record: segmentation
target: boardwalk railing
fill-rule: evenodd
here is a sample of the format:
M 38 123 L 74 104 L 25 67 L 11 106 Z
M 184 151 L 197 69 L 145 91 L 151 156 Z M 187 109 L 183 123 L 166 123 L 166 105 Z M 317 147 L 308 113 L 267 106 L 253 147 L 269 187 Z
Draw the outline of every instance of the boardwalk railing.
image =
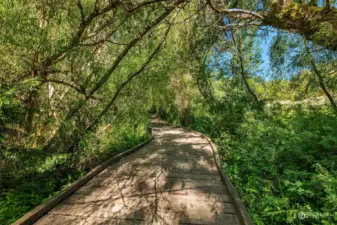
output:
M 151 137 L 145 141 L 138 145 L 111 158 L 101 164 L 97 166 L 80 179 L 76 181 L 53 197 L 44 203 L 29 212 L 24 216 L 11 225 L 31 225 L 47 213 L 53 208 L 78 189 L 110 165 L 131 154 L 138 150 L 153 140 L 152 131 L 151 133 Z
M 154 138 L 152 134 L 151 139 L 149 139 L 137 146 L 129 150 L 119 154 L 96 167 L 83 177 L 62 191 L 54 197 L 36 208 L 14 223 L 14 225 L 22 224 L 25 225 L 32 224 L 38 220 L 43 216 L 48 213 L 56 206 L 72 194 L 78 189 L 84 185 L 93 178 L 105 169 L 112 164 L 129 155 L 135 152 L 142 147 L 150 142 Z M 213 163 L 213 168 L 218 171 L 222 182 L 226 189 L 228 194 L 228 198 L 233 206 L 237 216 L 236 223 L 234 224 L 250 225 L 254 225 L 246 209 L 239 196 L 237 191 L 230 181 L 226 174 L 222 170 L 220 158 L 217 149 L 216 145 L 212 142 L 210 138 L 203 134 L 193 130 L 186 128 L 167 124 L 172 127 L 177 127 L 191 132 L 202 138 L 207 140 L 207 142 L 210 146 L 209 150 L 210 156 L 210 160 L 215 162 L 215 166 Z M 198 199 L 199 195 L 195 195 L 196 199 Z M 199 206 L 203 207 L 202 202 Z M 163 120 L 159 122 L 164 123 Z M 223 222 L 221 218 L 220 223 Z
M 228 177 L 223 171 L 221 165 L 221 161 L 219 155 L 219 153 L 216 146 L 209 137 L 197 131 L 185 127 L 174 125 L 167 123 L 169 125 L 176 127 L 185 129 L 197 134 L 201 136 L 207 140 L 210 145 L 212 149 L 215 162 L 217 168 L 221 177 L 222 181 L 226 187 L 233 202 L 233 204 L 238 214 L 239 219 L 242 225 L 252 225 L 254 224 L 248 213 L 248 212 L 241 199 L 236 189 Z
M 210 144 L 213 151 L 215 162 L 220 174 L 221 178 L 223 182 L 227 188 L 232 199 L 234 204 L 233 204 L 235 208 L 238 213 L 238 217 L 239 217 L 241 223 L 245 225 L 252 225 L 254 224 L 249 215 L 246 209 L 246 208 L 242 202 L 236 189 L 230 181 L 230 180 L 226 174 L 222 171 L 221 163 L 218 151 L 217 150 L 216 145 L 212 142 L 210 138 L 205 135 L 198 132 L 196 132 L 202 135 L 209 143 Z

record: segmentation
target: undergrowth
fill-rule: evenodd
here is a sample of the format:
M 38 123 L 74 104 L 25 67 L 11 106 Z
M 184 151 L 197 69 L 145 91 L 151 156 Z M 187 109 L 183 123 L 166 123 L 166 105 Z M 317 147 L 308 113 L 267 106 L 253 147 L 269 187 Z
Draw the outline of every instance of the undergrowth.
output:
M 178 117 L 166 116 L 164 112 L 158 115 L 172 123 L 184 125 L 204 133 L 212 138 L 218 146 L 223 162 L 223 169 L 239 192 L 255 224 L 260 225 L 287 224 L 317 225 L 321 224 L 330 225 L 337 224 L 337 122 L 335 114 L 329 109 L 314 109 L 302 108 L 282 109 L 281 107 L 269 108 L 263 111 L 248 107 L 235 114 L 214 114 L 200 110 L 194 112 L 191 124 L 182 124 Z
M 79 144 L 79 151 L 65 154 L 46 154 L 37 149 L 15 151 L 2 145 L 1 154 L 2 171 L 0 171 L 0 224 L 3 225 L 11 224 L 35 207 L 44 202 L 64 188 L 81 177 L 92 168 L 105 160 L 142 142 L 149 138 L 149 134 L 146 131 L 146 125 L 142 124 L 138 125 L 122 123 L 113 127 L 105 134 L 98 137 L 93 134 L 88 134 Z

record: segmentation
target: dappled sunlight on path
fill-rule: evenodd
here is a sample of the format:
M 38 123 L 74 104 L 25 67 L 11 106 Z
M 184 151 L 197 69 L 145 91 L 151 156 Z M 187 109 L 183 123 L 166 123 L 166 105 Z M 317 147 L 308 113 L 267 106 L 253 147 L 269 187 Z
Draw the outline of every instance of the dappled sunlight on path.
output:
M 178 224 L 224 224 L 233 225 L 240 224 L 236 212 L 226 189 L 221 180 L 214 161 L 212 150 L 207 140 L 196 134 L 183 129 L 167 125 L 157 120 L 153 120 L 153 129 L 155 138 L 152 142 L 133 154 L 110 166 L 66 199 L 38 221 L 37 225 L 52 224 L 74 224 L 78 225 L 83 224 L 163 224 L 171 225 Z

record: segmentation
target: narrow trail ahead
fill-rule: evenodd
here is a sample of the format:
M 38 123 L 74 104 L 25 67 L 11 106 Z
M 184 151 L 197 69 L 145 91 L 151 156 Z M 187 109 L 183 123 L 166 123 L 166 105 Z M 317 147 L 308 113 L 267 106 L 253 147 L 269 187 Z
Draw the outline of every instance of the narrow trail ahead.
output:
M 238 216 L 231 199 L 222 181 L 214 161 L 212 150 L 208 142 L 199 135 L 181 128 L 166 125 L 155 119 L 152 124 L 155 138 L 152 142 L 133 154 L 110 166 L 91 180 L 84 186 L 79 189 L 34 224 L 41 225 L 51 224 L 55 225 L 74 224 L 121 224 L 125 225 L 142 224 L 165 224 L 169 225 L 182 224 L 207 224 L 240 225 Z

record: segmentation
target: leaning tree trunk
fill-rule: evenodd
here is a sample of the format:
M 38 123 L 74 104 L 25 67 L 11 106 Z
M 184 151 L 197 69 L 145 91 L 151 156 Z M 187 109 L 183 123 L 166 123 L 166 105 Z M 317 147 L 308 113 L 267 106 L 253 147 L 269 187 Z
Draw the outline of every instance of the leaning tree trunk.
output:
M 307 41 L 305 39 L 304 44 L 305 42 L 306 51 L 308 55 L 310 58 L 310 63 L 313 70 L 318 79 L 319 83 L 320 86 L 323 91 L 327 97 L 330 102 L 331 105 L 336 112 L 337 112 L 337 106 L 335 101 L 334 100 L 334 99 L 330 93 L 325 85 L 324 81 L 324 77 L 323 76 L 317 67 L 313 57 L 310 51 Z
M 231 34 L 234 45 L 235 45 L 238 57 L 240 66 L 240 70 L 241 76 L 245 86 L 246 86 L 248 92 L 249 92 L 256 102 L 258 102 L 258 98 L 251 87 L 250 86 L 247 79 L 246 72 L 244 66 L 244 61 L 243 56 L 241 50 L 241 44 L 240 40 L 237 40 L 235 36 L 235 34 L 233 30 L 230 30 Z

